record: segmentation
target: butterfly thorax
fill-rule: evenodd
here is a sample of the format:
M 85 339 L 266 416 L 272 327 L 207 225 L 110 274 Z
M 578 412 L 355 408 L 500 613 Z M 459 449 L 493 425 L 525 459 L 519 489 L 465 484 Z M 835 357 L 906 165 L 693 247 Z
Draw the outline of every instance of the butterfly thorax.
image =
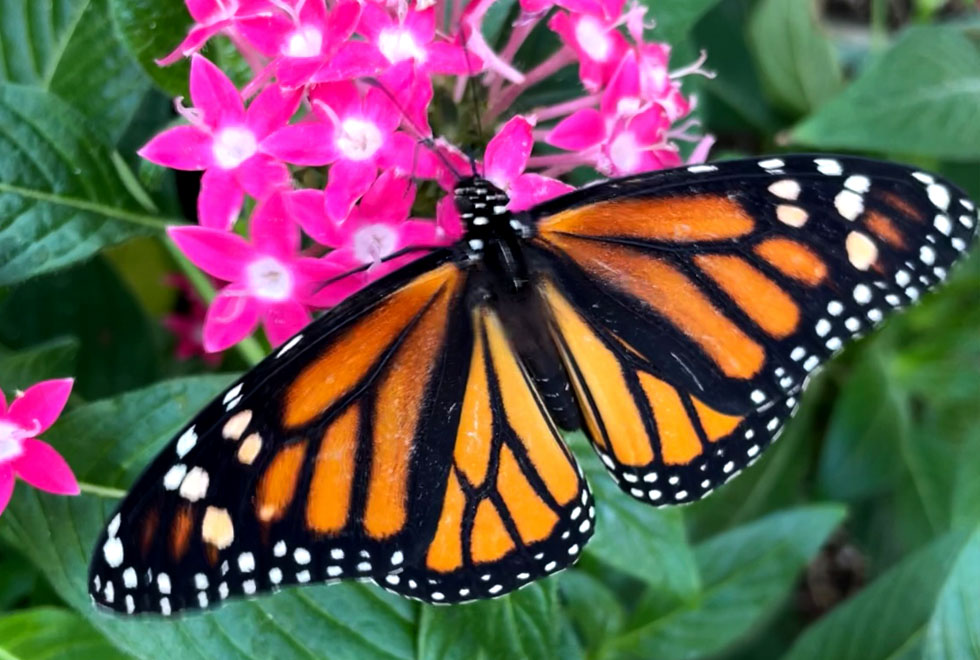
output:
M 488 270 L 514 290 L 520 289 L 527 281 L 527 270 L 521 250 L 521 241 L 529 236 L 529 227 L 508 210 L 509 197 L 505 192 L 486 179 L 476 176 L 462 180 L 455 186 L 454 193 L 455 204 L 464 225 L 463 246 L 472 260 L 484 262 Z

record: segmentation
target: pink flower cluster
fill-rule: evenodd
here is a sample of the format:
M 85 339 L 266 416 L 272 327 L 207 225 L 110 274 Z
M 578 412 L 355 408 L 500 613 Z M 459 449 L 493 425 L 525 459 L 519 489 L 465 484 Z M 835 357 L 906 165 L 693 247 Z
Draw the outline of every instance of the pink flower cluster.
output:
M 459 174 L 480 173 L 508 192 L 512 211 L 526 208 L 570 189 L 556 178 L 577 167 L 588 166 L 605 175 L 622 175 L 681 164 L 676 141 L 698 141 L 690 160 L 703 161 L 712 140 L 687 133 L 696 122 L 677 123 L 691 112 L 691 102 L 680 92 L 679 77 L 699 70 L 700 62 L 677 73 L 668 69 L 669 47 L 644 40 L 644 7 L 625 5 L 625 0 L 521 0 L 521 13 L 499 53 L 484 38 L 483 21 L 494 0 L 336 0 L 328 7 L 324 0 L 184 0 L 195 22 L 185 40 L 161 64 L 191 56 L 190 107 L 177 100 L 177 109 L 187 122 L 157 135 L 139 153 L 148 160 L 174 169 L 203 171 L 198 206 L 199 226 L 172 227 L 168 233 L 191 262 L 226 284 L 207 310 L 202 339 L 206 351 L 221 351 L 249 335 L 261 321 L 272 345 L 281 343 L 309 322 L 311 311 L 333 305 L 371 281 L 431 249 L 458 240 L 462 229 L 449 195 L 437 204 L 435 218 L 412 218 L 418 182 L 431 179 L 449 192 Z M 486 101 L 481 123 L 498 128 L 481 159 L 473 163 L 429 125 L 429 109 L 436 89 L 447 90 L 460 105 L 469 79 L 483 90 L 473 96 Z M 582 86 L 579 98 L 507 118 L 513 101 L 566 66 L 577 65 Z M 255 72 L 242 91 L 198 51 L 217 34 L 230 39 Z M 549 29 L 561 37 L 562 47 L 528 72 L 519 71 L 513 57 L 536 29 Z M 301 188 L 297 174 L 307 168 L 325 168 L 323 189 Z M 256 200 L 248 222 L 248 241 L 236 232 L 247 197 Z M 532 155 L 537 142 L 565 151 Z

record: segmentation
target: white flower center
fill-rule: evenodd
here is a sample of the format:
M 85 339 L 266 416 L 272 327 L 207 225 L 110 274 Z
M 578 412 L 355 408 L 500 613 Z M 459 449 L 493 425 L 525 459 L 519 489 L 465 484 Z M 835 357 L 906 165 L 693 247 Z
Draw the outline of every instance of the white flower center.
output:
M 616 172 L 621 173 L 632 173 L 639 164 L 640 158 L 640 147 L 637 143 L 632 133 L 628 131 L 624 131 L 615 137 L 611 143 L 608 149 L 609 158 Z
M 387 59 L 393 64 L 407 59 L 413 59 L 418 62 L 424 62 L 426 58 L 426 52 L 415 41 L 410 31 L 403 29 L 391 29 L 382 31 L 378 39 L 378 48 Z
M 315 27 L 310 25 L 306 25 L 301 27 L 289 35 L 282 50 L 286 56 L 297 58 L 303 58 L 314 57 L 320 54 L 323 40 L 322 32 Z
M 8 422 L 0 421 L 0 463 L 13 459 L 20 455 L 22 451 L 21 440 L 29 435 L 22 429 Z
M 256 153 L 258 149 L 257 140 L 251 131 L 243 127 L 228 127 L 219 131 L 213 140 L 212 151 L 217 164 L 223 169 L 231 169 L 236 167 Z
M 292 293 L 293 285 L 293 277 L 289 270 L 280 262 L 272 257 L 263 257 L 247 265 L 247 278 L 249 289 L 256 297 L 266 300 L 281 301 L 288 299 Z
M 591 59 L 602 62 L 608 58 L 612 50 L 612 44 L 605 28 L 598 20 L 592 17 L 586 16 L 575 25 L 575 37 L 580 46 Z
M 366 120 L 355 118 L 348 118 L 341 123 L 339 135 L 336 140 L 338 149 L 350 160 L 365 160 L 371 157 L 381 147 L 383 140 L 381 132 L 376 125 Z
M 641 107 L 641 102 L 638 97 L 628 96 L 620 99 L 617 103 L 617 114 L 621 116 L 631 116 L 637 114 Z
M 395 251 L 398 240 L 398 234 L 387 225 L 379 224 L 364 226 L 355 235 L 353 241 L 355 257 L 362 263 L 377 263 L 384 257 Z

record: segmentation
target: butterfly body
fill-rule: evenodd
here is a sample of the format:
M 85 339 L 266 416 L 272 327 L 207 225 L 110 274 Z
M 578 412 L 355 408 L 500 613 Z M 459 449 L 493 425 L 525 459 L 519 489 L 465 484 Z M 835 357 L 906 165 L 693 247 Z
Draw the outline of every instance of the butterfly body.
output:
M 89 577 L 94 601 L 121 613 L 173 613 L 295 584 L 358 578 L 427 602 L 447 603 L 499 596 L 574 563 L 595 529 L 595 510 L 588 486 L 559 429 L 582 429 L 616 482 L 626 494 L 654 506 L 681 504 L 703 497 L 758 458 L 793 413 L 810 376 L 851 338 L 873 330 L 891 310 L 908 305 L 941 281 L 975 236 L 978 215 L 972 202 L 946 180 L 910 168 L 855 158 L 800 155 L 697 166 L 603 182 L 516 214 L 507 210 L 507 194 L 480 177 L 462 181 L 453 192 L 466 232 L 456 245 L 431 252 L 341 303 L 284 345 L 191 420 L 147 469 L 99 539 Z

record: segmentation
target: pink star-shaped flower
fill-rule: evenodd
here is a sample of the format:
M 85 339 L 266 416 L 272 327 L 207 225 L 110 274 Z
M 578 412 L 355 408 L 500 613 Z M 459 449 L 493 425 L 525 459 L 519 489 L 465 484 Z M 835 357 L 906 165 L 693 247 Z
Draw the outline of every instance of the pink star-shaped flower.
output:
M 211 37 L 222 31 L 236 30 L 242 19 L 262 14 L 269 15 L 273 8 L 269 0 L 184 0 L 188 10 L 195 21 L 185 38 L 174 51 L 157 61 L 158 66 L 167 66 L 186 56 L 198 52 Z
M 524 210 L 541 202 L 574 189 L 573 187 L 560 181 L 537 174 L 524 172 L 533 147 L 534 140 L 532 132 L 534 123 L 523 116 L 515 116 L 507 122 L 488 144 L 485 152 L 483 166 L 483 176 L 511 197 L 507 208 L 512 211 Z
M 361 17 L 362 5 L 355 1 L 340 2 L 328 12 L 324 0 L 307 0 L 298 4 L 298 8 L 283 6 L 287 13 L 280 12 L 263 16 L 255 16 L 240 22 L 238 31 L 257 49 L 273 59 L 266 72 L 275 74 L 280 85 L 291 88 L 303 86 L 312 82 L 332 81 L 369 75 L 379 72 L 386 64 L 385 60 L 371 45 L 361 41 L 349 40 Z M 264 73 L 258 79 L 263 79 L 268 74 Z
M 69 466 L 53 447 L 36 437 L 50 427 L 61 413 L 67 401 L 74 381 L 70 378 L 44 381 L 36 384 L 17 396 L 8 408 L 4 394 L 0 390 L 0 514 L 5 509 L 13 492 L 15 478 L 19 478 L 34 487 L 47 492 L 62 495 L 76 495 L 80 492 L 78 484 Z
M 209 307 L 204 323 L 203 340 L 205 349 L 211 352 L 224 350 L 250 334 L 261 320 L 270 342 L 274 345 L 280 344 L 309 323 L 313 296 L 319 284 L 338 274 L 339 268 L 322 260 L 299 256 L 300 231 L 290 216 L 282 193 L 276 193 L 258 205 L 250 220 L 251 243 L 236 234 L 208 227 L 180 226 L 168 228 L 168 233 L 184 254 L 203 271 L 229 284 L 221 289 Z
M 615 71 L 628 47 L 626 40 L 617 28 L 619 15 L 615 14 L 609 16 L 578 12 L 569 13 L 563 11 L 555 14 L 549 21 L 549 27 L 558 34 L 566 45 L 574 50 L 579 60 L 579 76 L 584 87 L 591 93 L 597 93 L 607 83 Z
M 285 91 L 276 86 L 268 87 L 245 109 L 238 91 L 227 77 L 213 64 L 201 56 L 194 55 L 191 67 L 190 90 L 194 108 L 183 111 L 192 125 L 171 128 L 156 136 L 138 152 L 141 156 L 157 164 L 180 170 L 204 170 L 198 202 L 198 220 L 203 226 L 221 229 L 229 229 L 238 217 L 245 193 L 259 199 L 267 198 L 274 190 L 289 186 L 290 174 L 285 165 L 270 154 L 265 147 L 266 140 L 288 122 L 301 100 L 301 93 Z
M 303 190 L 291 193 L 288 198 L 296 220 L 314 240 L 333 249 L 323 260 L 340 272 L 359 270 L 355 274 L 323 286 L 314 298 L 319 306 L 334 305 L 371 282 L 423 255 L 425 250 L 415 251 L 389 259 L 392 254 L 409 247 L 432 248 L 448 244 L 453 240 L 436 223 L 426 220 L 410 220 L 409 215 L 416 193 L 415 185 L 406 177 L 389 170 L 384 172 L 368 189 L 346 219 L 336 222 L 325 209 L 331 183 L 327 191 Z
M 344 219 L 357 199 L 364 194 L 375 179 L 379 168 L 395 167 L 402 171 L 410 170 L 417 143 L 410 136 L 397 130 L 402 117 L 401 113 L 382 90 L 372 86 L 362 98 L 354 81 L 321 84 L 313 88 L 310 95 L 315 114 L 323 121 L 308 121 L 284 128 L 266 144 L 270 152 L 284 160 L 303 165 L 318 165 L 331 164 L 326 195 L 326 210 L 336 220 Z

